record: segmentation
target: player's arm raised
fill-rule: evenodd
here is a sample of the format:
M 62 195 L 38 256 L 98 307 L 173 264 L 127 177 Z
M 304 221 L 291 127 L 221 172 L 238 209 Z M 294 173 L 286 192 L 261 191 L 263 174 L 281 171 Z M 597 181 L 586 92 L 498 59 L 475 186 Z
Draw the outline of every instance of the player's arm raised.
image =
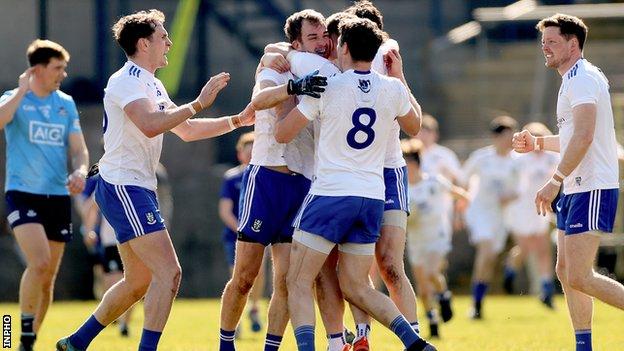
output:
M 315 91 L 307 92 L 298 105 L 290 111 L 286 117 L 277 121 L 275 125 L 274 137 L 278 143 L 287 143 L 293 140 L 302 129 L 306 127 L 309 122 L 317 118 L 320 114 L 319 104 L 321 96 L 320 92 L 324 92 L 324 88 L 318 87 Z M 323 80 L 324 85 L 328 84 Z M 319 73 L 316 71 L 311 74 Z M 311 76 L 309 75 L 301 79 Z
M 23 72 L 19 77 L 18 88 L 15 93 L 8 97 L 5 97 L 0 103 L 0 129 L 1 129 L 12 120 L 17 109 L 23 96 L 27 93 L 30 88 L 30 80 L 34 67 L 30 67 Z
M 512 140 L 512 145 L 515 151 L 519 153 L 526 153 L 532 151 L 538 150 L 542 150 L 556 152 L 560 152 L 559 135 L 548 136 L 544 136 L 536 137 L 530 134 L 530 132 L 524 129 L 523 131 L 515 133 Z
M 317 70 L 297 80 L 290 80 L 285 84 L 277 85 L 270 81 L 261 81 L 259 87 L 254 92 L 252 99 L 252 105 L 255 110 L 262 110 L 274 107 L 283 102 L 293 95 L 308 95 L 316 98 L 320 97 L 320 93 L 324 91 L 323 87 L 327 85 L 326 77 L 318 75 L 319 71 Z
M 129 103 L 124 107 L 124 111 L 132 121 L 147 137 L 151 138 L 170 130 L 177 126 L 203 109 L 210 107 L 214 101 L 217 95 L 227 84 L 230 78 L 229 74 L 222 72 L 212 77 L 202 89 L 197 99 L 190 103 L 185 104 L 181 106 L 161 111 L 157 111 L 153 105 L 147 98 L 139 99 Z
M 394 77 L 400 80 L 407 90 L 409 101 L 412 106 L 408 115 L 400 116 L 397 120 L 403 131 L 411 136 L 416 136 L 420 130 L 422 111 L 420 106 L 413 95 L 404 76 L 402 63 L 402 59 L 397 49 L 392 49 L 383 57 L 388 71 L 388 76 Z
M 185 142 L 190 142 L 220 136 L 240 127 L 252 125 L 255 121 L 255 111 L 249 103 L 243 111 L 235 115 L 216 118 L 201 118 L 187 119 L 171 130 Z

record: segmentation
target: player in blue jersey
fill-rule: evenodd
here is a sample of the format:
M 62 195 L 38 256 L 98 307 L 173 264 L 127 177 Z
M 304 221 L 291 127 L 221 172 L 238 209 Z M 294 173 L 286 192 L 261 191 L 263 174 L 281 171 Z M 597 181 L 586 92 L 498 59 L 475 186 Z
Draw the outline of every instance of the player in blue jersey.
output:
M 556 204 L 557 214 L 558 242 L 556 273 L 562 285 L 575 334 L 577 351 L 587 351 L 592 349 L 591 334 L 593 311 L 593 297 L 620 309 L 624 309 L 624 285 L 595 271 L 594 263 L 602 235 L 613 231 L 618 199 L 619 176 L 617 146 L 608 80 L 599 68 L 593 65 L 583 57 L 583 49 L 588 29 L 581 19 L 569 15 L 557 14 L 540 21 L 536 27 L 542 33 L 542 50 L 547 67 L 555 69 L 562 77 L 556 108 L 559 135 L 536 137 L 526 130 L 514 135 L 514 149 L 522 153 L 536 150 L 559 151 L 561 159 L 552 177 L 537 193 L 535 203 L 538 213 L 544 215 L 552 211 L 551 204 L 561 190 L 562 194 Z
M 157 10 L 148 10 L 121 17 L 113 27 L 113 35 L 129 60 L 110 77 L 104 95 L 104 154 L 100 160 L 95 194 L 97 203 L 104 216 L 114 229 L 124 269 L 124 278 L 108 290 L 96 310 L 74 334 L 58 341 L 55 348 L 62 351 L 86 350 L 94 338 L 107 326 L 144 296 L 144 326 L 138 350 L 156 350 L 181 281 L 181 268 L 162 215 L 155 192 L 157 183 L 156 172 L 162 148 L 163 133 L 170 130 L 187 142 L 217 136 L 253 122 L 254 114 L 249 107 L 237 115 L 218 118 L 190 118 L 212 105 L 217 95 L 228 83 L 229 75 L 223 72 L 212 77 L 204 86 L 194 101 L 177 107 L 171 100 L 161 81 L 154 76 L 156 70 L 168 64 L 167 55 L 172 43 L 164 26 L 165 15 Z
M 78 194 L 84 187 L 88 161 L 88 154 L 81 128 L 77 109 L 72 98 L 58 89 L 66 75 L 66 70 L 70 55 L 60 44 L 47 40 L 36 40 L 26 49 L 30 67 L 19 78 L 18 88 L 5 92 L 0 99 L 0 128 L 4 128 L 6 140 L 6 170 L 5 193 L 7 208 L 7 218 L 26 260 L 27 266 L 22 276 L 20 287 L 21 335 L 20 350 L 32 350 L 36 337 L 52 299 L 54 283 L 66 243 L 72 239 L 70 194 Z M 71 169 L 68 175 L 67 167 L 69 162 Z
M 239 200 L 244 172 L 251 158 L 254 139 L 254 133 L 250 132 L 241 135 L 236 145 L 237 157 L 240 165 L 226 171 L 222 185 L 219 203 L 219 216 L 221 220 L 225 225 L 222 236 L 224 251 L 231 275 L 234 268 L 237 234 L 238 220 Z M 264 284 L 264 267 L 261 267 L 250 294 L 250 298 L 249 315 L 252 331 L 257 332 L 261 330 L 261 325 L 258 312 L 258 302 L 262 295 Z
M 278 142 L 288 142 L 313 120 L 319 120 L 319 134 L 315 180 L 296 219 L 288 278 L 288 305 L 299 351 L 314 350 L 314 325 L 313 284 L 327 257 L 337 244 L 339 249 L 338 276 L 342 292 L 348 300 L 367 311 L 396 334 L 408 350 L 436 350 L 420 337 L 390 299 L 369 286 L 368 273 L 374 257 L 375 243 L 379 236 L 384 207 L 383 163 L 387 144 L 395 117 L 406 133 L 417 134 L 420 124 L 420 108 L 404 83 L 398 79 L 383 76 L 371 70 L 371 63 L 382 41 L 382 32 L 368 19 L 349 19 L 341 23 L 338 44 L 338 62 L 343 73 L 329 78 L 327 88 L 319 99 L 304 97 L 297 107 L 276 124 L 275 137 Z M 391 76 L 397 75 L 400 70 L 400 57 L 396 50 L 388 58 Z

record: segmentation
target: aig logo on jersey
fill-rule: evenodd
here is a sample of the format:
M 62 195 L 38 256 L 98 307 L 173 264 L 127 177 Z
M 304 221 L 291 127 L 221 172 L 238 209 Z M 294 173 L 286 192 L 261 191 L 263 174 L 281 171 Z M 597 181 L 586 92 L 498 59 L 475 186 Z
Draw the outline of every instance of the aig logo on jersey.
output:
M 359 79 L 359 84 L 358 88 L 363 92 L 366 93 L 370 92 L 371 87 L 370 86 L 370 80 L 366 79 L 367 80 L 361 79 Z
M 46 123 L 35 121 L 30 121 L 29 126 L 29 138 L 31 143 L 51 145 L 58 146 L 64 146 L 64 138 L 65 126 L 61 124 Z

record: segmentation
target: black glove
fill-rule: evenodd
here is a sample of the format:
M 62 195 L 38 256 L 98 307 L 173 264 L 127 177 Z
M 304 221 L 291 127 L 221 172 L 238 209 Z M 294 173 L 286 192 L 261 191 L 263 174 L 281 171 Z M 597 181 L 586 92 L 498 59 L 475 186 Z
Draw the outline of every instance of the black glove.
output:
M 326 90 L 322 87 L 327 85 L 327 78 L 318 74 L 320 70 L 315 70 L 315 71 L 299 79 L 295 80 L 289 80 L 287 87 L 287 93 L 290 95 L 307 95 L 316 98 L 320 98 L 320 93 Z

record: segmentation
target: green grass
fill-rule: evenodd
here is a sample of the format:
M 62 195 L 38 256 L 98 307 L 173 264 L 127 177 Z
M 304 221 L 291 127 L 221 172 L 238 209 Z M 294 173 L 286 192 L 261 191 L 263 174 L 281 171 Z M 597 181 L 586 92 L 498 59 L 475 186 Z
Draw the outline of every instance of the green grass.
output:
M 489 296 L 485 304 L 485 319 L 481 321 L 471 321 L 466 317 L 470 301 L 467 296 L 457 296 L 454 301 L 456 315 L 452 321 L 441 326 L 442 339 L 433 341 L 439 350 L 574 350 L 572 331 L 563 300 L 560 296 L 556 301 L 557 308 L 554 312 L 543 308 L 535 297 L 515 297 Z M 160 344 L 160 350 L 182 350 L 187 351 L 218 350 L 219 300 L 180 300 L 176 301 Z M 53 304 L 38 338 L 38 350 L 50 351 L 57 339 L 74 331 L 96 306 L 96 302 L 59 302 Z M 595 350 L 623 350 L 624 336 L 621 332 L 624 321 L 624 313 L 597 301 L 595 310 L 593 339 Z M 92 344 L 90 350 L 106 351 L 137 350 L 143 316 L 140 306 L 136 309 L 131 326 L 131 337 L 127 339 L 120 338 L 116 327 L 110 325 Z M 384 327 L 377 323 L 372 326 L 372 351 L 403 350 L 399 340 Z M 243 321 L 242 336 L 237 341 L 237 351 L 262 350 L 265 331 L 252 334 L 245 314 Z M 0 313 L 13 315 L 13 345 L 15 350 L 19 337 L 19 313 L 17 304 L 0 304 Z M 281 350 L 296 350 L 291 327 L 286 332 Z M 317 350 L 325 350 L 324 332 L 321 323 L 317 321 Z M 424 336 L 428 334 L 425 317 L 420 316 Z M 347 318 L 347 325 L 352 326 L 351 318 Z

